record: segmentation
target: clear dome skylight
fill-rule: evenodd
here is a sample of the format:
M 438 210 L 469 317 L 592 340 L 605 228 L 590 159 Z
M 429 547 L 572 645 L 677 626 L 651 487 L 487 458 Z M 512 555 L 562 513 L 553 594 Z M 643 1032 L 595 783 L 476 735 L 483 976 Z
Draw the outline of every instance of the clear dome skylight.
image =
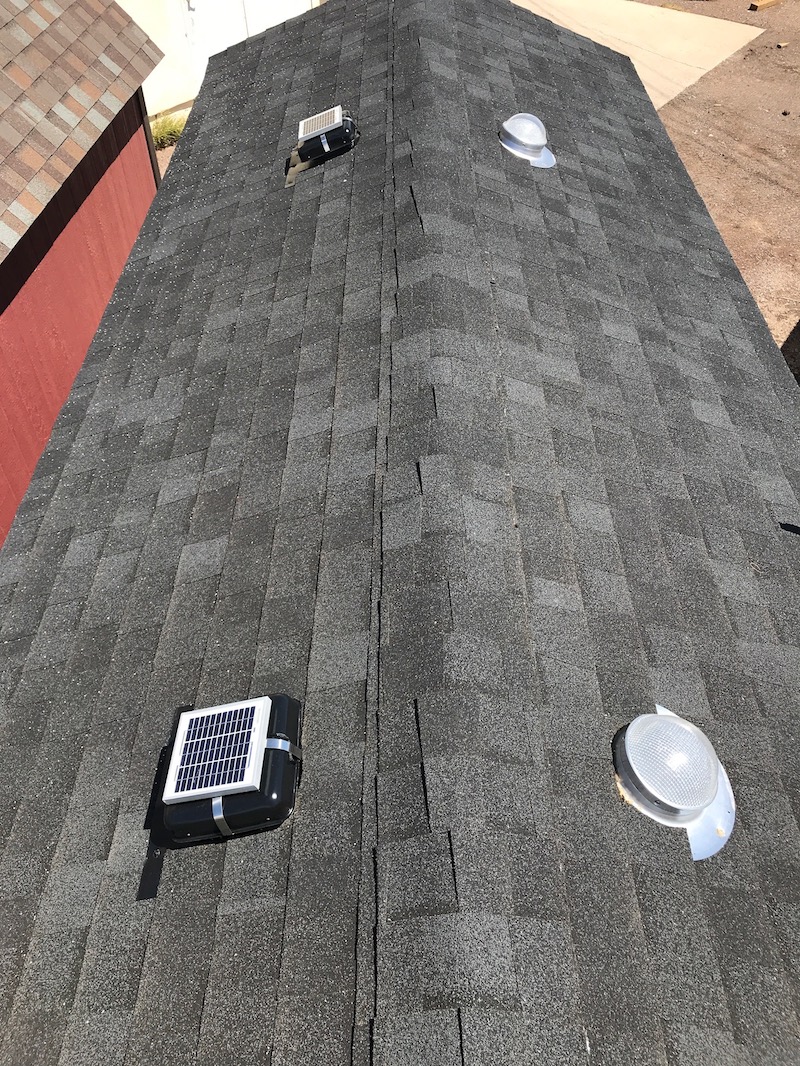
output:
M 503 147 L 516 156 L 527 159 L 531 165 L 540 168 L 550 168 L 556 165 L 555 157 L 547 147 L 547 133 L 543 122 L 537 117 L 528 113 L 517 113 L 503 123 L 499 135 Z
M 694 859 L 706 858 L 720 850 L 730 836 L 735 818 L 735 802 L 727 775 L 710 741 L 698 727 L 662 707 L 657 707 L 657 713 L 640 715 L 615 736 L 613 748 L 618 787 L 624 799 L 642 813 L 662 824 L 686 828 Z

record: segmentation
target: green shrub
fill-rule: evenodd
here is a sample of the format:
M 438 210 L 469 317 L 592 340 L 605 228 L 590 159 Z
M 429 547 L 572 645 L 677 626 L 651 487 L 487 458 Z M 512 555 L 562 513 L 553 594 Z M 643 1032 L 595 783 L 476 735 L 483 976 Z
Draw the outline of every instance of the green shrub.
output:
M 186 124 L 187 116 L 166 115 L 155 119 L 151 121 L 151 130 L 155 149 L 159 150 L 176 144 Z

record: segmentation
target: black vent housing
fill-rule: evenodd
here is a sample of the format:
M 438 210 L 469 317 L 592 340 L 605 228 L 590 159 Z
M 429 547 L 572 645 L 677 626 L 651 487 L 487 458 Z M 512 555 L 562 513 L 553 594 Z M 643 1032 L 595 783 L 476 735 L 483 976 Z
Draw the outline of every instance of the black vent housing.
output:
M 205 798 L 182 803 L 160 804 L 160 818 L 169 844 L 174 847 L 207 841 L 214 841 L 280 825 L 293 811 L 301 766 L 301 760 L 292 751 L 269 747 L 269 741 L 283 741 L 299 753 L 301 729 L 301 703 L 285 694 L 270 695 L 272 704 L 267 735 L 268 741 L 259 790 L 229 794 L 219 799 Z M 213 806 L 217 803 L 217 817 Z
M 355 122 L 348 111 L 343 111 L 342 116 L 342 123 L 334 129 L 298 142 L 297 153 L 302 162 L 316 161 L 328 156 L 337 155 L 352 148 L 358 139 L 358 131 Z

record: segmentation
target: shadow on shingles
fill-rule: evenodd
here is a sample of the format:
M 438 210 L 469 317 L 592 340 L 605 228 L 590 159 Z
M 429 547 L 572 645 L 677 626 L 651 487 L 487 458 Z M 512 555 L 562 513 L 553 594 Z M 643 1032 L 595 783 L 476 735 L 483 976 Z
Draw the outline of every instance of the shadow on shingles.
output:
M 161 799 L 169 766 L 169 759 L 176 737 L 179 720 L 182 713 L 194 708 L 190 705 L 179 707 L 175 713 L 169 739 L 160 752 L 144 825 L 149 834 L 146 856 L 136 897 L 137 901 L 152 899 L 157 895 L 166 851 L 170 850 L 173 846 L 166 832 L 163 820 Z
M 800 383 L 800 321 L 798 321 L 786 339 L 781 347 L 781 351 L 788 366 L 799 385 Z

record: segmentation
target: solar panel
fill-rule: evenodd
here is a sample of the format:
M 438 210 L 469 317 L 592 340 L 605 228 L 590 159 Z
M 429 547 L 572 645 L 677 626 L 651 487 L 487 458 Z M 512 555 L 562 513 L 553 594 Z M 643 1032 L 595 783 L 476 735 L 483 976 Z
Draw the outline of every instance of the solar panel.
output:
M 300 141 L 326 133 L 340 126 L 343 118 L 341 105 L 337 105 L 324 111 L 304 119 L 299 123 L 298 134 L 298 140 Z
M 163 795 L 163 803 L 169 804 L 239 792 L 255 791 L 259 788 L 264 757 L 271 704 L 269 697 L 260 698 L 208 708 L 184 712 L 180 717 Z

